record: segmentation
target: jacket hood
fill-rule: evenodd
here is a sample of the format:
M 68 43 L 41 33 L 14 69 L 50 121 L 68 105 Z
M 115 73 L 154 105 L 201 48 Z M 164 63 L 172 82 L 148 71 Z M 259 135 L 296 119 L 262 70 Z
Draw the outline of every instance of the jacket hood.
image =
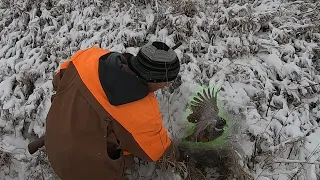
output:
M 98 69 L 99 77 L 102 87 L 108 99 L 110 104 L 117 106 L 133 102 L 142 99 L 148 95 L 149 91 L 146 83 L 142 81 L 139 77 L 128 72 L 127 72 L 122 64 L 127 64 L 127 60 L 119 53 L 115 52 L 111 52 L 100 57 L 99 60 L 99 65 Z

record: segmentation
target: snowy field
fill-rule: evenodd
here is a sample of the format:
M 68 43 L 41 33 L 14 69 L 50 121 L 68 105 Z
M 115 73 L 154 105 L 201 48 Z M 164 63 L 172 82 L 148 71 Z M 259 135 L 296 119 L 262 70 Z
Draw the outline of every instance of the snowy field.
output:
M 215 84 L 222 87 L 219 94 L 224 104 L 224 108 L 231 114 L 237 115 L 232 119 L 242 125 L 238 137 L 244 157 L 243 163 L 249 170 L 254 180 L 320 180 L 320 174 L 320 4 L 318 0 L 205 0 L 200 1 L 172 0 L 119 0 L 110 2 L 106 0 L 1 0 L 0 7 L 0 178 L 5 180 L 18 179 L 24 180 L 57 179 L 47 161 L 44 149 L 33 155 L 28 154 L 26 148 L 31 139 L 40 136 L 44 133 L 45 120 L 50 104 L 53 74 L 61 62 L 67 60 L 77 51 L 94 45 L 120 52 L 129 52 L 136 54 L 140 46 L 149 41 L 159 40 L 173 47 L 178 40 L 184 43 L 176 51 L 181 61 L 181 75 L 174 88 L 157 94 L 159 99 L 165 122 L 172 138 L 180 139 L 185 131 L 184 112 L 190 96 L 198 86 Z M 162 171 L 152 164 L 146 165 L 140 164 L 134 173 L 128 173 L 128 179 L 183 179 L 183 177 Z M 216 172 L 206 174 L 207 179 L 216 179 L 211 176 Z

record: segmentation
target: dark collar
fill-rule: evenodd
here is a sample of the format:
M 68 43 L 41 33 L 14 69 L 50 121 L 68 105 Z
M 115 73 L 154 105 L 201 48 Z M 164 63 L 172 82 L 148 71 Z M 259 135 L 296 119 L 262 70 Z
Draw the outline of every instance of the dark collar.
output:
M 137 76 L 133 75 L 126 71 L 122 64 L 126 61 L 124 57 L 119 53 L 115 52 L 111 52 L 100 57 L 99 60 L 99 66 L 98 71 L 101 85 L 110 103 L 115 106 L 121 105 L 133 102 L 142 99 L 147 96 L 149 92 L 146 84 L 141 81 Z

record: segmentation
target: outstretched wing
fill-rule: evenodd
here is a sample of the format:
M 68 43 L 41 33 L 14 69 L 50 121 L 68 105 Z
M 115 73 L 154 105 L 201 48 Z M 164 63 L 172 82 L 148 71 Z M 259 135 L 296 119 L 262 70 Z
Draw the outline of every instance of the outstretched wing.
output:
M 186 138 L 188 141 L 201 142 L 207 142 L 212 141 L 221 136 L 224 132 L 224 128 L 226 124 L 226 121 L 218 116 L 219 110 L 217 106 L 217 93 L 214 93 L 213 89 L 208 88 L 203 90 L 202 93 L 197 93 L 197 96 L 192 99 L 191 103 L 191 107 L 192 113 L 187 117 L 188 121 L 192 123 L 196 123 L 194 132 Z
M 219 111 L 216 103 L 216 99 L 217 93 L 215 95 L 213 89 L 207 88 L 208 89 L 203 89 L 202 93 L 198 92 L 196 98 L 195 96 L 191 102 L 191 107 L 192 113 L 188 116 L 187 120 L 192 123 L 198 123 L 198 122 L 203 120 L 204 119 L 203 117 L 209 114 L 211 114 L 211 117 L 214 113 L 217 117 L 217 115 Z

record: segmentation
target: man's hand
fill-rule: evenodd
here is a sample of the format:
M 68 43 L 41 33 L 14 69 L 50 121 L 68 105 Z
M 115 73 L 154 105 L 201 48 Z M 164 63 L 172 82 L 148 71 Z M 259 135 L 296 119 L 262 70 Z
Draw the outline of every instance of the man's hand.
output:
M 172 162 L 179 161 L 180 157 L 180 153 L 179 151 L 178 144 L 177 144 L 172 141 L 171 145 L 169 146 L 163 155 L 160 159 L 160 161 L 163 160 L 168 160 Z

